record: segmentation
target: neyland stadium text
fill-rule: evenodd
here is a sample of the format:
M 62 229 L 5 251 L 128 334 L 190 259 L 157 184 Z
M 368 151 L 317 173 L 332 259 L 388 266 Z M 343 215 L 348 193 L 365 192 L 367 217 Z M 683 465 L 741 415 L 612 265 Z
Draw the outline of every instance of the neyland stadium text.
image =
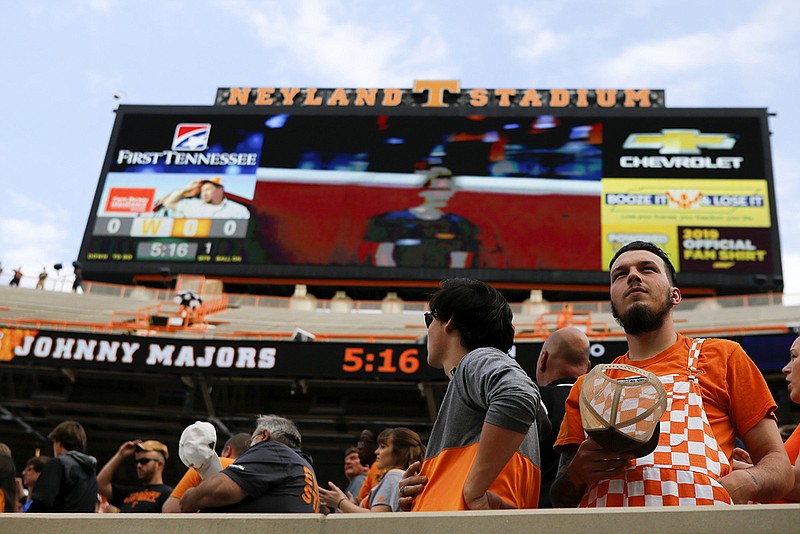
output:
M 558 108 L 572 107 L 579 108 L 638 108 L 665 107 L 664 91 L 651 89 L 522 89 L 506 88 L 488 89 L 484 88 L 462 89 L 459 80 L 415 80 L 412 89 L 386 88 L 288 88 L 266 87 L 230 87 L 218 88 L 215 103 L 219 106 L 369 107 L 417 106 L 427 108 L 463 107 L 468 108 L 500 107 L 539 108 L 545 107 Z

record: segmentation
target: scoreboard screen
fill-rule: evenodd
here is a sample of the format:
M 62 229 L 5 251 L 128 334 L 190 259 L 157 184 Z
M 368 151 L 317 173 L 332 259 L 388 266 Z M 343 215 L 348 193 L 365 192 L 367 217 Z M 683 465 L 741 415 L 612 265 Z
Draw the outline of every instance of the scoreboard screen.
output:
M 484 115 L 459 115 L 444 109 L 343 109 L 120 106 L 81 251 L 85 276 L 99 278 L 170 271 L 231 277 L 353 278 L 380 281 L 436 280 L 454 276 L 470 276 L 493 282 L 571 285 L 606 284 L 608 261 L 620 245 L 635 239 L 654 241 L 670 255 L 681 274 L 682 285 L 745 292 L 782 289 L 779 247 L 765 109 L 559 109 L 557 114 L 521 109 L 488 110 Z

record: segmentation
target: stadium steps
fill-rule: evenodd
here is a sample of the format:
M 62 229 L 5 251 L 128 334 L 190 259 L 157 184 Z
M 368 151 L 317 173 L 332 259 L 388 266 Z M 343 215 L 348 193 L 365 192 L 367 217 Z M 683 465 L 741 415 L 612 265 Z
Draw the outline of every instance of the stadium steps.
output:
M 381 313 L 336 313 L 324 310 L 307 311 L 278 308 L 244 306 L 226 310 L 214 315 L 210 322 L 216 326 L 214 335 L 224 335 L 237 333 L 241 335 L 263 333 L 290 338 L 297 328 L 326 338 L 351 335 L 355 337 L 368 336 L 386 337 L 395 336 L 412 341 L 426 333 L 421 312 L 387 314 Z
M 34 320 L 110 324 L 114 312 L 127 312 L 134 313 L 144 306 L 158 304 L 156 300 L 142 300 L 138 298 L 122 298 L 118 296 L 106 295 L 66 293 L 51 291 L 44 291 L 24 288 L 0 287 L 0 321 Z
M 262 337 L 274 339 L 290 339 L 297 328 L 317 335 L 320 340 L 391 340 L 410 343 L 425 336 L 426 332 L 422 318 L 425 303 L 405 302 L 405 311 L 400 313 L 380 313 L 380 302 L 362 302 L 359 309 L 348 313 L 336 313 L 330 310 L 328 301 L 320 301 L 314 310 L 289 309 L 289 299 L 230 295 L 230 307 L 207 317 L 208 326 L 204 331 L 170 332 L 165 335 L 187 335 L 199 337 Z M 106 294 L 76 294 L 0 286 L 0 322 L 26 319 L 109 325 L 116 312 L 120 318 L 144 308 L 170 302 L 169 293 L 162 291 L 160 300 L 153 298 L 155 293 L 123 286 L 108 290 Z M 800 306 L 783 306 L 770 299 L 754 297 L 741 298 L 685 299 L 676 309 L 675 318 L 677 330 L 691 333 L 701 331 L 703 335 L 719 335 L 738 330 L 764 331 L 773 327 L 788 329 L 800 327 Z M 611 315 L 606 302 L 593 303 L 545 303 L 533 308 L 517 303 L 511 304 L 515 311 L 515 324 L 522 339 L 532 341 L 540 339 L 559 326 L 558 311 L 570 306 L 575 309 L 570 324 L 585 328 L 598 337 L 620 337 L 624 334 Z M 526 336 L 536 330 L 537 324 L 547 327 L 537 336 Z M 548 320 L 543 322 L 543 310 L 547 310 Z M 260 305 L 247 305 L 256 302 Z

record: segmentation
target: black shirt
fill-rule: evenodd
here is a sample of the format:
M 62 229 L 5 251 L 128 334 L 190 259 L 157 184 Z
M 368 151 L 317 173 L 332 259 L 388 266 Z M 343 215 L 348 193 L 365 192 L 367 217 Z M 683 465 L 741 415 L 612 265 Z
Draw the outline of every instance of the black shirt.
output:
M 552 448 L 558 435 L 565 412 L 565 402 L 576 379 L 571 377 L 556 380 L 545 386 L 539 388 L 541 399 L 547 410 L 552 429 L 549 435 L 541 441 L 540 449 L 541 455 L 541 487 L 539 503 L 539 508 L 552 508 L 549 494 L 551 485 L 557 474 L 560 455 Z
M 127 486 L 112 484 L 112 496 L 109 503 L 119 508 L 122 513 L 161 513 L 162 506 L 174 489 L 166 484 L 151 484 L 143 487 L 139 486 Z
M 33 490 L 32 501 L 27 512 L 94 512 L 97 499 L 98 487 L 96 477 L 96 459 L 79 451 L 70 451 L 51 459 L 44 467 Z
M 240 502 L 223 507 L 203 509 L 204 512 L 267 513 L 316 513 L 319 509 L 319 501 L 316 477 L 309 457 L 303 453 L 296 451 L 277 441 L 269 440 L 255 444 L 237 458 L 235 462 L 222 471 L 246 492 L 247 496 Z

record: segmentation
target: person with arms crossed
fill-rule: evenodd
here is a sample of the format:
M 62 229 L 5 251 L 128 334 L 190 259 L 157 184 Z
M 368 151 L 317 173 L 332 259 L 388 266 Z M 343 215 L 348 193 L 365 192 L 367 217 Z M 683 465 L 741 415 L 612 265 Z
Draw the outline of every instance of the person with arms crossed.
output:
M 257 418 L 256 429 L 250 438 L 250 447 L 232 464 L 220 472 L 207 478 L 195 488 L 186 491 L 180 501 L 181 511 L 185 513 L 200 510 L 204 512 L 263 513 L 317 513 L 319 509 L 319 495 L 317 481 L 310 457 L 300 451 L 301 437 L 297 427 L 288 419 L 274 415 L 262 415 Z
M 549 423 L 535 384 L 508 353 L 514 342 L 513 312 L 505 299 L 497 290 L 480 281 L 465 279 L 450 279 L 443 282 L 440 289 L 431 297 L 425 319 L 428 330 L 428 363 L 435 368 L 442 368 L 450 380 L 437 419 L 432 429 L 424 462 L 411 464 L 400 484 L 400 506 L 416 511 L 440 511 L 474 509 L 534 508 L 538 506 L 540 483 L 539 431 L 549 432 Z
M 633 454 L 608 452 L 587 436 L 583 428 L 579 408 L 582 378 L 578 379 L 567 400 L 565 416 L 555 447 L 562 454 L 559 472 L 551 488 L 553 506 L 567 507 L 699 505 L 721 505 L 780 498 L 790 490 L 790 466 L 779 435 L 774 415 L 776 406 L 760 372 L 738 344 L 726 340 L 685 338 L 674 330 L 673 309 L 681 300 L 674 268 L 667 255 L 652 243 L 635 241 L 620 248 L 610 262 L 610 289 L 612 313 L 625 330 L 629 352 L 613 361 L 649 371 L 660 379 L 667 394 L 667 407 L 662 417 L 660 438 L 655 451 L 640 458 L 633 458 Z M 730 462 L 736 435 L 742 439 L 755 460 L 753 468 L 732 471 Z
M 115 454 L 106 464 L 97 476 L 99 493 L 108 500 L 110 504 L 120 509 L 121 513 L 160 513 L 164 503 L 172 491 L 172 487 L 163 483 L 162 477 L 165 463 L 168 458 L 168 447 L 157 440 L 142 441 L 138 440 L 124 442 Z M 143 486 L 126 486 L 115 484 L 111 482 L 117 470 L 124 460 L 134 454 L 135 459 L 137 475 Z

